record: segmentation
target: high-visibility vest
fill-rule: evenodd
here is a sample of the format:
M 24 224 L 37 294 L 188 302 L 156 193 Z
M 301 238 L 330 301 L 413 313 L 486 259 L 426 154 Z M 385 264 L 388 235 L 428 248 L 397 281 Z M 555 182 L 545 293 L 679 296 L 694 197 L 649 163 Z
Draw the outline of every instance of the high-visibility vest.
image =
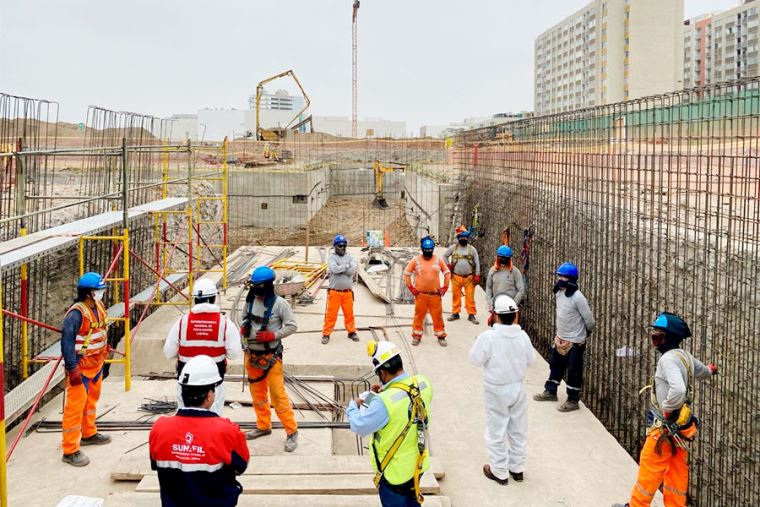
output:
M 67 313 L 75 310 L 79 311 L 82 316 L 82 321 L 75 340 L 75 351 L 78 355 L 87 356 L 101 353 L 107 344 L 107 311 L 102 301 L 95 301 L 96 305 L 95 312 L 85 302 L 78 302 L 71 306 Z
M 413 384 L 413 378 L 417 379 L 421 397 L 426 407 L 429 419 L 432 390 L 429 380 L 421 374 L 415 377 L 409 377 L 393 382 L 382 391 L 378 395 L 384 404 L 389 416 L 389 421 L 386 426 L 374 433 L 372 445 L 369 446 L 374 470 L 378 470 L 378 463 L 382 462 L 395 440 L 402 432 L 409 421 L 409 413 L 411 400 L 409 394 L 403 390 L 391 387 L 393 383 Z M 396 485 L 406 483 L 413 478 L 419 452 L 418 447 L 418 434 L 416 428 L 412 427 L 405 437 L 402 444 L 395 453 L 383 474 L 386 481 Z M 429 458 L 426 450 L 422 468 L 423 472 L 429 468 Z
M 185 363 L 193 357 L 200 355 L 206 355 L 212 358 L 216 363 L 225 359 L 225 339 L 227 322 L 220 312 L 190 313 L 181 318 L 179 326 L 179 341 L 178 360 Z

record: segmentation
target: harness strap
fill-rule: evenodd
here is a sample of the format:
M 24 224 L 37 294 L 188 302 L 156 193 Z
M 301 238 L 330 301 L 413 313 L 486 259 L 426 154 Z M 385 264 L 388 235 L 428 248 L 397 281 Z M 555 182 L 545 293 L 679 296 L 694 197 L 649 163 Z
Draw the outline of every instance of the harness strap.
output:
M 471 267 L 473 274 L 476 270 L 474 259 L 472 252 L 473 246 L 468 244 L 467 249 L 467 255 L 460 255 L 457 246 L 452 254 L 452 264 L 456 265 L 458 261 L 463 259 L 467 261 Z
M 253 351 L 249 351 L 249 363 L 254 367 L 264 371 L 261 375 L 255 378 L 249 377 L 247 379 L 249 383 L 257 383 L 264 380 L 268 375 L 270 370 L 278 360 L 281 360 L 283 356 L 283 348 L 281 343 L 274 352 L 267 352 L 259 354 Z

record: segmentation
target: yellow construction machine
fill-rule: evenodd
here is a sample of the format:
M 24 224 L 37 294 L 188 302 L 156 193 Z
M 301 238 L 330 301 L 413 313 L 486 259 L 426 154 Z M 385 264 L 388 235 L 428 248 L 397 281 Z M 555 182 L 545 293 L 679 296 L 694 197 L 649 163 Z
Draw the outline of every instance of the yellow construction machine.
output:
M 384 186 L 384 174 L 390 172 L 397 170 L 404 171 L 406 168 L 406 164 L 394 162 L 389 162 L 390 165 L 384 165 L 378 160 L 376 160 L 373 165 L 375 178 L 375 197 L 372 203 L 374 207 L 381 208 L 388 208 L 389 206 L 384 196 L 383 190 Z
M 311 114 L 299 122 L 298 119 L 310 107 L 310 101 L 302 85 L 292 70 L 288 70 L 265 79 L 258 83 L 256 90 L 255 105 L 256 117 L 255 134 L 257 140 L 264 141 L 278 141 L 285 137 L 288 130 L 297 130 L 307 124 L 313 132 Z M 295 114 L 295 115 L 284 128 L 279 127 L 267 129 L 262 128 L 260 124 L 260 104 L 264 85 L 272 81 L 289 75 L 295 82 L 299 88 L 304 98 L 304 107 Z

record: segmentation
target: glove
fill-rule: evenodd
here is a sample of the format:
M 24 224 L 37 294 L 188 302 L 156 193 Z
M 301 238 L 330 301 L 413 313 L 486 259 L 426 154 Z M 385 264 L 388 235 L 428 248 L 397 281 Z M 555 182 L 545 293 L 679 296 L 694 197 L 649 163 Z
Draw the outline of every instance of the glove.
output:
M 474 275 L 473 280 L 475 285 L 479 285 L 481 279 L 479 275 Z
M 712 375 L 716 375 L 719 373 L 717 365 L 713 364 L 715 363 L 711 363 L 707 365 L 707 367 L 710 371 Z
M 452 264 L 447 264 L 447 268 L 448 266 L 449 271 L 453 273 L 454 269 L 454 265 Z
M 83 382 L 83 376 L 80 369 L 78 367 L 74 367 L 74 368 L 68 371 L 69 384 L 73 386 L 81 385 Z
M 108 378 L 110 374 L 110 371 L 111 363 L 105 363 L 103 367 L 102 379 L 104 380 Z
M 250 327 L 242 325 L 240 327 L 240 335 L 243 337 L 249 337 L 250 335 Z
M 270 342 L 275 341 L 275 336 L 274 332 L 268 331 L 257 331 L 255 341 L 261 343 L 266 343 Z
M 370 388 L 370 391 L 374 393 L 379 393 L 381 389 L 381 385 L 377 384 L 373 384 Z
M 439 292 L 440 296 L 444 296 L 448 290 L 448 286 L 445 286 L 440 289 L 439 288 Z
M 415 286 L 408 285 L 407 287 L 413 296 L 417 297 L 420 293 L 421 292 L 414 287 Z

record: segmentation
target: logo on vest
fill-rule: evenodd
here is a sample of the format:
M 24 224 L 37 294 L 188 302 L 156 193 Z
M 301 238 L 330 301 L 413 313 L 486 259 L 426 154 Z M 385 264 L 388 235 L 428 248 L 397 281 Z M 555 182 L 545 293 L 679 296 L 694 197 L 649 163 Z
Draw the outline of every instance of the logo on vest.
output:
M 193 440 L 194 437 L 193 437 L 192 433 L 188 432 L 185 436 L 185 442 L 188 444 L 192 444 Z

